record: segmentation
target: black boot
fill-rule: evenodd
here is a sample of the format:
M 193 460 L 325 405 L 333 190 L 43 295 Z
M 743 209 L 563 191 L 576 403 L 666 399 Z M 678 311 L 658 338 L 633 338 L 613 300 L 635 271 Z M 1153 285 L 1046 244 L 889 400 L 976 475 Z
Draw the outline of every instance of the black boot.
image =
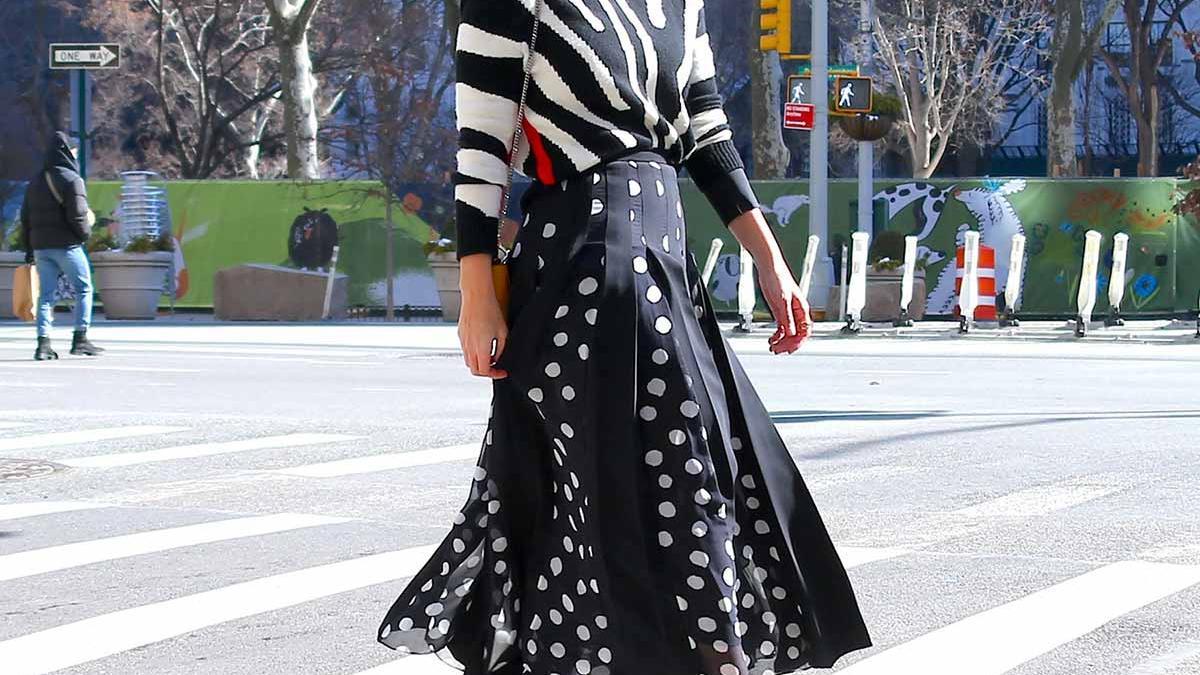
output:
M 55 360 L 59 358 L 58 354 L 51 349 L 50 337 L 38 337 L 38 345 L 34 357 L 36 361 Z
M 101 355 L 105 350 L 98 347 L 91 343 L 87 338 L 86 330 L 81 331 L 75 331 L 73 338 L 72 347 L 70 352 L 72 355 L 93 356 Z

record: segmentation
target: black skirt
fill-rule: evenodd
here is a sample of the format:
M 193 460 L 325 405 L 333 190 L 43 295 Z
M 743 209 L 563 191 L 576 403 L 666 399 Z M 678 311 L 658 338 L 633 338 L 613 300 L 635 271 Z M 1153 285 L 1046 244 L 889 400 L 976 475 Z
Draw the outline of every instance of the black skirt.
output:
M 387 612 L 378 637 L 385 645 L 411 654 L 447 650 L 469 674 L 762 675 L 831 666 L 841 655 L 871 645 L 849 581 L 812 499 L 773 422 L 720 331 L 687 241 L 676 171 L 656 155 L 639 154 L 528 195 L 525 219 L 510 260 L 513 294 L 509 345 L 498 364 L 511 375 L 495 383 L 491 418 L 468 499 L 448 536 Z

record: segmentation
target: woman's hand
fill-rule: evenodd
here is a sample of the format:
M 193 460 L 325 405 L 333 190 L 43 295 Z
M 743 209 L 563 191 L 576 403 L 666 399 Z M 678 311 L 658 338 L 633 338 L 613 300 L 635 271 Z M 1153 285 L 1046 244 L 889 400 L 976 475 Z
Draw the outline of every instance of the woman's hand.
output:
M 484 253 L 465 256 L 460 262 L 460 286 L 462 293 L 462 303 L 458 331 L 466 365 L 474 375 L 496 379 L 508 377 L 506 372 L 496 369 L 494 365 L 505 349 L 508 336 L 507 322 L 497 300 L 491 270 L 492 258 Z
M 759 270 L 759 281 L 763 294 L 778 325 L 777 330 L 769 340 L 770 350 L 775 354 L 794 353 L 808 337 L 810 332 L 809 315 L 809 308 L 806 300 L 800 295 L 798 285 L 786 263 L 781 259 L 773 261 L 768 261 L 764 264 L 755 263 Z
M 800 295 L 796 281 L 783 256 L 776 239 L 760 210 L 754 209 L 743 214 L 729 224 L 729 228 L 738 240 L 751 254 L 759 271 L 760 286 L 778 325 L 776 332 L 768 341 L 773 354 L 794 353 L 809 335 L 809 309 L 806 299 Z

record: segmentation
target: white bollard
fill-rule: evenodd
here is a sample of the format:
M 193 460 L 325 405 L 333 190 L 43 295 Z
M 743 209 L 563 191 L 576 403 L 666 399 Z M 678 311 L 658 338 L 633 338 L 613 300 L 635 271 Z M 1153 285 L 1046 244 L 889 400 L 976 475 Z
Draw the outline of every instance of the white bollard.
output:
M 849 285 L 847 295 L 847 329 L 853 332 L 858 332 L 861 328 L 862 313 L 866 303 L 866 290 L 867 260 L 870 238 L 870 234 L 863 232 L 857 232 L 852 235 L 852 247 Z
M 1006 285 L 1004 290 L 1005 304 L 1005 315 L 999 318 L 1001 327 L 1019 326 L 1019 322 L 1016 316 L 1016 308 L 1021 296 L 1022 288 L 1026 239 L 1023 234 L 1014 234 L 1012 240 L 1010 258 L 1008 262 L 1008 273 Z
M 969 231 L 964 234 L 964 255 L 963 276 L 959 296 L 960 322 L 960 332 L 967 333 L 974 324 L 975 313 L 979 303 L 979 254 L 980 234 L 976 231 Z
M 740 270 L 737 297 L 738 303 L 738 313 L 741 319 L 739 329 L 748 333 L 752 325 L 753 313 L 756 299 L 753 272 L 753 259 L 748 249 L 742 248 L 740 252 Z
M 800 279 L 798 283 L 798 290 L 801 297 L 808 303 L 812 278 L 818 253 L 818 248 L 820 244 L 820 237 L 816 235 L 811 235 L 808 240 L 808 244 L 803 265 Z
M 910 327 L 914 324 L 909 314 L 909 307 L 913 298 L 917 258 L 918 238 L 914 236 L 906 236 L 905 241 L 904 266 L 901 286 L 900 315 L 899 319 L 893 323 L 895 327 Z
M 1110 314 L 1105 322 L 1108 327 L 1125 325 L 1121 316 L 1120 307 L 1125 291 L 1125 276 L 1126 272 L 1129 237 L 1126 233 L 1119 233 L 1114 236 L 1113 261 L 1109 283 L 1108 296 L 1110 307 Z
M 847 280 L 850 266 L 849 248 L 844 243 L 841 248 L 840 280 L 839 309 L 839 321 L 846 320 L 847 315 L 846 310 L 848 297 L 848 284 Z
M 340 246 L 335 245 L 333 249 L 333 255 L 331 260 L 326 289 L 322 317 L 327 320 L 330 317 L 332 297 L 340 248 Z
M 1101 246 L 1103 237 L 1099 232 L 1092 230 L 1086 233 L 1085 248 L 1077 297 L 1078 310 L 1075 333 L 1076 337 L 1085 337 L 1096 302 L 1097 296 L 1097 279 Z
M 710 252 L 704 266 L 702 273 L 702 279 L 706 288 L 710 282 L 711 276 L 718 261 L 719 255 L 723 247 L 724 243 L 720 238 L 714 238 L 710 247 Z

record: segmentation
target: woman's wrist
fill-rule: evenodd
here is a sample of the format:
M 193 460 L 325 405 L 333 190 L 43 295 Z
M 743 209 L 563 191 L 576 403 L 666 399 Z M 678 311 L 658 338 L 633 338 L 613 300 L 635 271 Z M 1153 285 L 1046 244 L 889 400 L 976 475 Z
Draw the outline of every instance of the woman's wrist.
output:
M 492 257 L 485 253 L 466 255 L 460 261 L 460 288 L 464 304 L 473 304 L 481 300 L 495 298 L 495 288 L 491 270 L 492 264 Z

